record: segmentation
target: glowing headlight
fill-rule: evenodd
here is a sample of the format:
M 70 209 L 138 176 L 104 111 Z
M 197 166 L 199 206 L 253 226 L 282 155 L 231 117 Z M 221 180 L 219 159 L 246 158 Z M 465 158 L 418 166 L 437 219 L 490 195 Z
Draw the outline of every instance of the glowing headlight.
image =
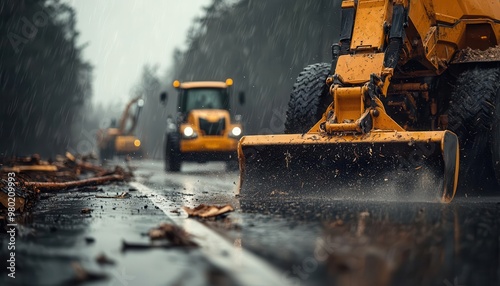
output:
M 241 135 L 242 131 L 240 127 L 234 127 L 231 132 L 233 136 L 237 136 Z
M 184 132 L 183 130 L 185 136 L 188 137 L 189 137 L 193 136 L 194 132 L 193 128 L 188 126 L 189 127 L 184 128 Z
M 136 141 L 135 139 L 133 143 L 135 147 L 140 147 L 141 143 L 139 139 L 136 139 Z

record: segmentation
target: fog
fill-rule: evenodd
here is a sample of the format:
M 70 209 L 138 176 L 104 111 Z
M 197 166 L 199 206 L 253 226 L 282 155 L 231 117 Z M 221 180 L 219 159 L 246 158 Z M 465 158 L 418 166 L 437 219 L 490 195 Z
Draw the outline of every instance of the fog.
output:
M 93 97 L 92 102 L 107 104 L 114 102 L 124 102 L 129 98 L 134 83 L 139 78 L 144 64 L 158 65 L 161 70 L 166 70 L 172 63 L 173 52 L 176 47 L 184 48 L 186 44 L 186 35 L 194 18 L 202 15 L 202 8 L 210 3 L 210 0 L 149 0 L 145 1 L 131 0 L 66 0 L 65 2 L 72 6 L 77 14 L 77 23 L 76 28 L 80 31 L 79 44 L 88 44 L 83 51 L 84 58 L 89 60 L 94 65 Z

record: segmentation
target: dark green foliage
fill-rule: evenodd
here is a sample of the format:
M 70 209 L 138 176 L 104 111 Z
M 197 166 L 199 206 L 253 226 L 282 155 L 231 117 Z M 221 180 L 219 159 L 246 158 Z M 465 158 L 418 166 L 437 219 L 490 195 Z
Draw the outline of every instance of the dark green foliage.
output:
M 82 47 L 77 46 L 78 33 L 75 29 L 75 13 L 72 8 L 58 1 L 42 0 L 2 0 L 0 4 L 0 71 L 0 154 L 11 155 L 23 155 L 37 152 L 49 157 L 62 152 L 72 144 L 72 127 L 80 111 L 91 96 L 91 79 L 92 67 L 81 58 Z

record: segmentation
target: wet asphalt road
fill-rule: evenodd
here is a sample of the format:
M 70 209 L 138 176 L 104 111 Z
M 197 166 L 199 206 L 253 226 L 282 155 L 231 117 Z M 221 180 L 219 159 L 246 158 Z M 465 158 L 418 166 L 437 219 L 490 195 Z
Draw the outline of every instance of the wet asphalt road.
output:
M 332 198 L 306 197 L 292 200 L 282 196 L 247 199 L 242 196 L 235 196 L 238 180 L 238 172 L 226 172 L 223 164 L 186 164 L 180 174 L 164 173 L 161 161 L 134 161 L 136 182 L 91 189 L 44 195 L 31 215 L 19 218 L 18 237 L 16 241 L 16 279 L 8 278 L 6 267 L 1 270 L 0 285 L 73 285 L 81 280 L 75 273 L 75 264 L 86 270 L 97 280 L 83 285 L 447 285 L 500 285 L 500 233 L 499 228 L 500 196 L 479 197 L 475 195 L 460 196 L 448 205 L 431 202 L 391 202 L 372 200 L 345 201 Z M 195 235 L 200 249 L 169 249 L 123 250 L 122 242 L 149 243 L 149 239 L 144 233 L 163 222 L 176 223 Z M 189 218 L 180 210 L 182 206 L 193 207 L 202 204 L 231 204 L 236 210 L 225 217 L 215 220 L 200 221 Z M 127 191 L 131 196 L 126 199 L 100 199 L 95 195 L 115 195 Z M 7 252 L 7 237 L 2 234 L 0 253 L 4 262 Z M 100 266 L 95 260 L 102 253 L 115 263 Z M 92 208 L 91 214 L 81 214 L 82 208 Z

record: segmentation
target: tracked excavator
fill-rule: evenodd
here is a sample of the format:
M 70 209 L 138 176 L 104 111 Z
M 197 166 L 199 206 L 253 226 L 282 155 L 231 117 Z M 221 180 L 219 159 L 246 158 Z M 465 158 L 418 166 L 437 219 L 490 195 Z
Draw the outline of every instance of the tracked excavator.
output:
M 99 130 L 97 134 L 97 143 L 99 150 L 100 157 L 102 161 L 111 159 L 116 155 L 131 155 L 137 158 L 142 157 L 141 141 L 133 134 L 137 125 L 140 113 L 144 104 L 144 101 L 142 97 L 137 97 L 130 100 L 127 104 L 121 116 L 118 127 L 113 125 L 108 128 Z
M 245 197 L 292 196 L 331 196 L 364 197 L 369 193 L 384 199 L 402 199 L 421 198 L 449 202 L 453 199 L 459 184 L 466 175 L 474 174 L 476 166 L 491 168 L 500 183 L 500 56 L 498 44 L 500 40 L 500 2 L 496 0 L 356 0 L 346 0 L 341 2 L 341 19 L 340 36 L 332 48 L 332 63 L 319 63 L 308 66 L 299 75 L 291 92 L 285 125 L 285 134 L 244 136 L 239 142 L 238 151 L 240 166 L 240 195 Z

